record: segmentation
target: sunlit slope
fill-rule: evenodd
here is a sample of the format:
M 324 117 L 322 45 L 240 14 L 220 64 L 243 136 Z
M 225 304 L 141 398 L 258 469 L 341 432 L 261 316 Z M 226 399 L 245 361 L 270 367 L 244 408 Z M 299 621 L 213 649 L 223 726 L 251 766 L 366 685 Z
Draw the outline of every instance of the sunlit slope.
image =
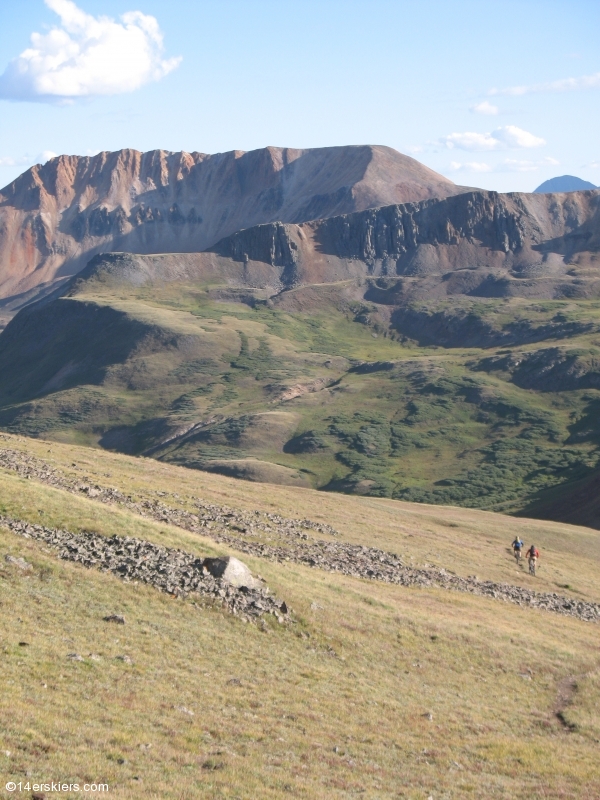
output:
M 455 797 L 594 798 L 600 791 L 596 752 L 600 732 L 594 710 L 600 698 L 596 624 L 492 600 L 436 589 L 409 589 L 243 556 L 295 612 L 291 626 L 267 626 L 267 632 L 189 598 L 184 601 L 58 559 L 52 551 L 0 528 L 3 675 L 10 691 L 2 694 L 2 771 L 7 780 L 107 781 L 113 797 L 269 797 L 344 798 L 354 793 L 374 798 L 417 798 L 444 793 Z M 597 532 L 564 525 L 512 519 L 471 510 L 422 506 L 366 497 L 344 497 L 295 488 L 254 484 L 86 448 L 7 436 L 0 446 L 22 452 L 85 485 L 113 486 L 135 499 L 160 495 L 168 504 L 189 506 L 194 499 L 331 523 L 342 538 L 388 548 L 419 564 L 435 562 L 464 573 L 531 583 L 544 592 L 560 581 L 583 596 L 599 598 L 592 585 L 600 556 Z M 210 540 L 111 506 L 0 470 L 1 513 L 50 526 L 146 539 L 205 556 L 228 551 Z M 518 574 L 506 546 L 516 532 L 541 547 L 543 567 L 537 579 Z M 4 556 L 23 557 L 33 569 L 24 571 L 5 561 Z M 124 627 L 102 621 L 105 615 L 124 614 Z
M 364 496 L 345 496 L 302 488 L 242 481 L 202 471 L 194 471 L 144 458 L 135 458 L 74 445 L 2 435 L 0 450 L 16 451 L 37 459 L 49 469 L 57 469 L 66 480 L 85 488 L 76 497 L 86 497 L 85 486 L 114 487 L 127 496 L 156 497 L 162 492 L 173 493 L 171 503 L 194 511 L 196 498 L 236 508 L 248 508 L 281 514 L 288 518 L 306 518 L 329 525 L 338 531 L 343 541 L 376 547 L 396 553 L 404 563 L 418 567 L 429 565 L 446 568 L 464 576 L 475 574 L 482 579 L 523 585 L 541 591 L 568 594 L 595 602 L 600 601 L 597 573 L 600 556 L 600 533 L 589 528 L 533 519 L 522 519 L 471 509 L 425 505 Z M 518 532 L 527 544 L 534 543 L 543 553 L 539 574 L 534 579 L 516 566 L 509 546 Z M 5 512 L 18 516 L 20 494 L 15 490 L 9 505 L 5 500 Z M 86 523 L 71 515 L 63 523 L 68 528 L 86 528 Z M 14 472 L 0 465 L 0 473 L 14 481 L 17 477 Z M 44 506 L 39 506 L 39 519 L 44 520 Z

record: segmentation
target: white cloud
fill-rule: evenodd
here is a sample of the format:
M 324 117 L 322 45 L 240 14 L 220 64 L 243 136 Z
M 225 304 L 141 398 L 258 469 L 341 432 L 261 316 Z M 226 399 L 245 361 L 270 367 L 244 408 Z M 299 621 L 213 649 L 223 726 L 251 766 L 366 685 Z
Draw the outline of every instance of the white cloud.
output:
M 572 78 L 563 79 L 551 82 L 536 84 L 509 87 L 502 89 L 492 89 L 487 93 L 491 96 L 503 95 L 520 96 L 533 93 L 546 92 L 561 92 L 585 89 L 596 88 L 600 87 L 600 73 L 596 73 L 591 75 Z
M 450 168 L 454 171 L 477 173 L 483 173 L 492 171 L 492 167 L 485 163 L 481 162 L 469 162 L 463 163 L 455 161 L 451 161 Z
M 503 163 L 498 167 L 498 171 L 505 172 L 516 172 L 520 173 L 537 171 L 540 167 L 540 163 L 526 160 L 505 159 Z
M 0 157 L 0 166 L 9 166 L 13 167 L 16 166 L 26 166 L 31 164 L 31 160 L 29 157 L 15 158 L 7 156 L 8 157 Z
M 549 157 L 539 160 L 523 160 L 507 158 L 493 167 L 486 163 L 478 162 L 463 162 L 452 161 L 450 165 L 451 170 L 457 172 L 478 173 L 495 172 L 493 173 L 512 172 L 523 173 L 536 171 L 542 167 L 551 165 L 555 166 L 560 163 L 556 158 Z
M 450 149 L 456 148 L 469 151 L 488 151 L 510 149 L 518 149 L 538 147 L 546 144 L 545 140 L 515 126 L 509 125 L 500 127 L 490 133 L 478 133 L 474 132 L 454 133 L 441 138 L 440 142 Z
M 44 164 L 53 158 L 57 157 L 58 154 L 50 150 L 44 150 L 33 158 L 31 156 L 27 155 L 18 158 L 10 157 L 0 157 L 0 166 L 7 166 L 14 167 L 19 166 L 28 167 L 37 164 Z
M 583 165 L 586 166 L 596 169 L 596 168 L 600 168 L 600 161 L 597 160 L 590 163 L 587 165 Z
M 453 133 L 444 137 L 440 140 L 447 148 L 452 149 L 456 148 L 465 150 L 478 151 L 493 150 L 498 149 L 500 142 L 489 133 L 463 132 L 465 133 Z
M 60 17 L 60 26 L 54 27 L 46 34 L 31 33 L 31 46 L 10 62 L 0 78 L 0 98 L 15 100 L 28 100 L 68 102 L 80 97 L 117 94 L 134 91 L 149 82 L 159 80 L 178 66 L 182 58 L 163 59 L 163 36 L 156 19 L 137 11 L 122 14 L 120 23 L 106 16 L 94 17 L 85 13 L 71 0 L 45 0 L 46 5 Z
M 483 101 L 475 105 L 470 108 L 471 112 L 480 114 L 493 116 L 499 114 L 499 108 L 492 104 L 487 101 Z
M 515 126 L 509 125 L 497 129 L 491 135 L 510 148 L 533 148 L 542 146 L 546 144 L 545 140 Z
M 454 172 L 460 172 L 477 174 L 486 173 L 491 173 L 516 172 L 521 173 L 537 171 L 541 168 L 551 165 L 556 166 L 561 162 L 551 156 L 540 160 L 524 160 L 507 158 L 493 166 L 483 162 L 464 162 L 454 161 L 450 162 L 450 170 Z M 595 164 L 600 167 L 600 161 Z

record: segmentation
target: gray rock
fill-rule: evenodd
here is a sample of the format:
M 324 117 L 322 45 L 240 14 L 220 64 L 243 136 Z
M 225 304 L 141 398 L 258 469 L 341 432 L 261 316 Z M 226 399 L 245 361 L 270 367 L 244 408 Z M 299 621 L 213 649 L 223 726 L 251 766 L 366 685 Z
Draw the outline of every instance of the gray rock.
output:
M 85 660 L 84 659 L 80 654 L 76 653 L 70 653 L 66 655 L 69 660 L 81 662 Z
M 252 576 L 252 574 L 247 566 L 235 557 L 222 557 L 220 558 L 208 558 L 204 560 L 203 565 L 213 577 L 217 578 L 237 588 L 242 588 L 255 589 L 260 588 L 260 582 Z
M 117 614 L 108 615 L 103 617 L 103 621 L 123 625 L 125 624 L 125 618 L 122 616 Z
M 6 562 L 15 566 L 23 570 L 28 570 L 32 569 L 32 565 L 26 561 L 21 557 L 15 557 L 11 555 L 6 555 L 5 560 Z

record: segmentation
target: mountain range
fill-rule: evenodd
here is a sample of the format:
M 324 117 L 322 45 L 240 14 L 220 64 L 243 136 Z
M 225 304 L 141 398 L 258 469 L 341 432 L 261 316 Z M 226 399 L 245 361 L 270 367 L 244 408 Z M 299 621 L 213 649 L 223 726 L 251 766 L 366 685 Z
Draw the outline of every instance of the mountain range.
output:
M 572 519 L 569 498 L 595 482 L 600 466 L 600 394 L 599 192 L 504 194 L 458 186 L 387 147 L 350 147 L 305 151 L 275 149 L 210 156 L 125 151 L 83 159 L 60 158 L 29 171 L 2 192 L 1 279 L 7 321 L 22 306 L 0 337 L 0 427 L 11 432 L 87 444 L 250 480 Z M 587 509 L 586 524 L 600 524 L 595 506 Z
M 238 230 L 274 220 L 295 223 L 378 206 L 448 196 L 462 189 L 418 162 L 387 147 L 358 146 L 303 150 L 270 147 L 251 152 L 236 151 L 214 155 L 125 150 L 88 157 L 60 156 L 30 169 L 0 192 L 0 298 L 31 297 L 39 290 L 80 271 L 95 253 L 116 251 L 141 252 L 199 252 Z

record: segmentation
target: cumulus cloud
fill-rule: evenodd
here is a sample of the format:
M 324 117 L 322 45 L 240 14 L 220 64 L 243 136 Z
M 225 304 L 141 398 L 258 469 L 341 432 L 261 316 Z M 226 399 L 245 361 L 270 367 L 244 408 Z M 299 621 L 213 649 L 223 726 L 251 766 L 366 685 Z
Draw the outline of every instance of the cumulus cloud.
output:
M 470 108 L 471 112 L 480 114 L 485 115 L 493 116 L 499 114 L 499 108 L 487 101 L 483 101 L 475 105 Z
M 60 17 L 60 25 L 52 28 L 45 34 L 35 33 L 31 34 L 31 46 L 10 62 L 0 78 L 0 99 L 57 102 L 68 102 L 81 97 L 118 94 L 133 91 L 150 82 L 159 80 L 178 66 L 182 58 L 163 59 L 163 36 L 156 19 L 137 11 L 127 12 L 120 17 L 120 23 L 106 16 L 94 17 L 84 12 L 71 0 L 45 0 L 46 5 Z
M 442 138 L 440 142 L 450 149 L 456 148 L 469 151 L 489 151 L 509 149 L 524 149 L 542 146 L 546 144 L 545 140 L 515 126 L 509 125 L 500 127 L 492 132 L 482 133 L 471 132 L 453 133 Z
M 492 89 L 487 93 L 491 96 L 499 95 L 520 96 L 533 93 L 548 92 L 561 92 L 595 88 L 600 87 L 600 72 L 595 74 L 573 78 L 562 79 L 550 82 L 528 85 L 514 86 L 501 89 Z

